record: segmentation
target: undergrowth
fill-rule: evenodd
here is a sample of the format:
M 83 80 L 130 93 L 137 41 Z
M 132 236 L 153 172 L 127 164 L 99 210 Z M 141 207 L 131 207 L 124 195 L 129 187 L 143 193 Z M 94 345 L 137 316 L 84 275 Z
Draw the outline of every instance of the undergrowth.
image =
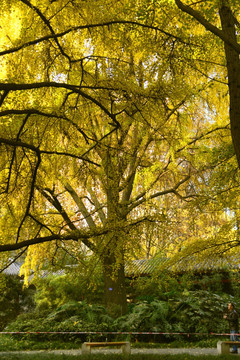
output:
M 73 349 L 81 349 L 81 342 L 76 340 L 72 341 L 52 340 L 39 340 L 37 335 L 25 338 L 26 337 L 21 337 L 21 338 L 17 335 L 0 335 L 0 352 L 5 351 L 11 351 L 34 350 L 53 350 L 58 349 L 62 350 Z M 177 339 L 173 341 L 165 342 L 157 341 L 157 339 L 153 342 L 147 342 L 136 341 L 136 339 L 129 337 L 121 340 L 130 341 L 132 349 L 140 349 L 147 348 L 145 349 L 158 348 L 217 348 L 217 341 L 221 340 L 225 340 L 229 338 L 221 338 L 212 337 L 204 339 L 197 340 L 191 339 Z M 105 338 L 100 340 L 105 341 Z M 113 339 L 109 341 L 115 341 Z

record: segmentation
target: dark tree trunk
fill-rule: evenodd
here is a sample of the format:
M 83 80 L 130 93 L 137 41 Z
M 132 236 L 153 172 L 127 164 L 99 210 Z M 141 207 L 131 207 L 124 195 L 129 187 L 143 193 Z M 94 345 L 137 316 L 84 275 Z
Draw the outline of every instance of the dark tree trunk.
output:
M 237 158 L 239 167 L 240 167 L 240 68 L 239 53 L 233 47 L 224 42 L 225 50 L 225 54 L 227 63 L 228 79 L 229 92 L 230 102 L 230 114 L 231 132 L 233 144 Z M 231 10 L 228 6 L 222 6 L 219 11 L 221 21 L 222 29 L 225 34 L 228 38 L 237 43 L 235 24 L 235 20 Z
M 105 305 L 112 315 L 120 316 L 126 313 L 127 309 L 126 293 L 125 284 L 124 263 L 118 259 L 116 259 L 115 254 L 111 253 L 105 254 L 103 260 L 104 285 Z

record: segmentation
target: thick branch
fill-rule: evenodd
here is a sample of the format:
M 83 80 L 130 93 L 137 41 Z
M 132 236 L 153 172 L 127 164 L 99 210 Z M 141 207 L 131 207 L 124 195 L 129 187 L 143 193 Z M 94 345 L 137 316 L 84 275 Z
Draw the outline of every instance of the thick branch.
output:
M 41 157 L 39 152 L 38 150 L 36 154 L 37 156 L 37 162 L 36 164 L 33 172 L 31 185 L 29 197 L 27 206 L 24 217 L 23 218 L 18 229 L 17 238 L 17 239 L 19 238 L 21 229 L 23 224 L 25 220 L 29 214 L 30 209 L 31 205 L 34 195 L 34 191 L 37 175 L 38 170 L 41 162 Z
M 48 28 L 51 31 L 52 35 L 55 35 L 55 33 L 50 23 L 50 22 L 44 15 L 40 10 L 40 9 L 30 3 L 30 1 L 26 0 L 21 0 L 22 2 L 35 11 L 44 23 Z M 63 55 L 68 58 L 69 62 L 70 61 L 70 57 L 66 54 L 59 42 L 58 39 L 59 38 L 54 37 L 56 43 L 62 55 Z
M 72 90 L 74 92 L 79 94 L 84 98 L 88 100 L 89 100 L 96 105 L 102 110 L 113 120 L 114 124 L 117 128 L 121 126 L 120 125 L 116 118 L 116 115 L 111 113 L 105 106 L 96 99 L 90 95 L 84 92 L 80 89 L 80 86 L 57 82 L 40 82 L 36 83 L 28 83 L 24 84 L 12 83 L 0 83 L 0 90 L 7 91 L 14 91 L 29 90 L 54 87 L 52 88 L 64 88 L 68 90 Z
M 174 194 L 178 196 L 180 195 L 177 193 L 177 189 L 184 183 L 190 179 L 190 175 L 187 175 L 187 176 L 178 182 L 174 187 L 161 191 L 157 192 L 153 194 L 148 197 L 143 197 L 137 201 L 133 203 L 132 204 L 128 209 L 128 212 L 132 211 L 133 209 L 147 201 L 164 195 L 170 194 Z
M 12 158 L 10 164 L 9 170 L 9 174 L 7 182 L 6 192 L 8 192 L 10 185 L 10 180 L 11 178 L 13 165 L 15 160 L 16 152 L 16 147 L 14 147 L 13 152 Z M 24 127 L 27 122 L 30 115 L 28 113 L 24 120 L 18 132 L 17 136 L 15 140 L 18 141 L 20 140 L 20 136 L 22 131 Z M 40 154 L 39 155 L 40 157 Z
M 49 118 L 53 118 L 62 119 L 68 122 L 76 128 L 78 132 L 80 132 L 83 136 L 87 143 L 88 143 L 90 139 L 85 133 L 78 125 L 79 124 L 73 123 L 75 122 L 64 115 L 61 114 L 59 115 L 55 113 L 44 112 L 37 109 L 32 108 L 28 109 L 27 108 L 25 109 L 11 109 L 0 111 L 0 117 L 4 116 L 15 115 L 23 115 L 25 114 L 30 116 L 31 115 L 38 115 Z
M 0 270 L 0 273 L 3 273 L 6 269 L 17 261 L 24 253 L 27 249 L 27 247 L 26 247 L 17 255 L 4 267 Z
M 217 131 L 226 130 L 230 130 L 230 126 L 228 123 L 226 126 L 218 127 L 215 128 L 210 130 L 205 133 L 201 133 L 200 135 L 196 137 L 191 141 L 187 143 L 187 144 L 180 148 L 176 150 L 176 153 L 178 153 L 185 149 L 186 148 L 197 142 L 202 139 L 203 139 L 209 135 Z
M 190 6 L 183 4 L 183 2 L 179 0 L 175 0 L 175 2 L 179 9 L 188 14 L 198 21 L 201 24 L 205 27 L 205 29 L 211 32 L 230 46 L 236 51 L 240 54 L 240 45 L 227 36 L 226 33 L 210 23 L 201 13 L 191 8 Z
M 40 38 L 30 41 L 18 46 L 6 50 L 0 51 L 0 56 L 5 55 L 16 52 L 27 47 L 38 44 L 42 42 L 47 41 L 51 39 L 55 39 L 55 40 L 64 36 L 74 31 L 78 31 L 80 30 L 97 28 L 102 27 L 108 27 L 112 25 L 116 25 L 120 24 L 125 25 L 133 25 L 141 27 L 146 28 L 160 32 L 169 37 L 171 37 L 179 41 L 184 43 L 184 41 L 179 37 L 173 34 L 171 34 L 163 30 L 158 27 L 140 23 L 135 21 L 121 20 L 116 20 L 114 21 L 104 22 L 102 23 L 90 24 L 72 27 L 66 30 L 59 33 L 52 33 L 49 35 L 44 36 Z
M 92 164 L 99 167 L 100 166 L 98 163 L 94 162 L 83 156 L 73 154 L 65 152 L 54 151 L 42 150 L 39 149 L 33 145 L 23 142 L 19 140 L 10 139 L 0 138 L 0 144 L 3 143 L 14 147 L 18 147 L 27 148 L 40 154 L 47 154 L 51 155 L 64 156 L 82 160 Z
M 17 238 L 18 239 L 22 225 L 29 213 L 30 208 L 32 201 L 34 193 L 35 181 L 36 183 L 37 172 L 41 162 L 41 154 L 38 148 L 30 144 L 22 142 L 23 141 L 17 140 L 12 140 L 0 138 L 0 144 L 3 143 L 7 144 L 14 147 L 18 147 L 27 148 L 35 152 L 37 157 L 37 162 L 34 168 L 31 185 L 30 192 L 26 209 L 25 214 L 22 220 L 18 229 Z
M 8 92 L 6 89 L 1 96 L 0 99 L 0 105 L 1 107 L 3 103 L 8 94 Z
M 101 206 L 95 193 L 92 189 L 91 187 L 87 187 L 87 189 L 90 195 L 95 207 L 95 209 L 103 225 L 105 225 L 106 221 L 106 216 Z
M 8 139 L 4 138 L 0 138 L 0 144 L 4 143 L 5 144 L 15 147 L 18 147 L 27 148 L 33 151 L 38 154 L 40 154 L 40 153 L 39 149 L 35 146 L 24 142 L 20 140 Z
M 69 234 L 65 235 L 53 234 L 49 236 L 37 237 L 27 240 L 16 243 L 8 244 L 0 244 L 0 252 L 4 252 L 13 251 L 26 247 L 34 245 L 58 240 L 61 241 L 82 241 L 87 247 L 93 251 L 97 251 L 94 243 L 90 242 L 90 239 L 105 235 L 110 231 L 120 231 L 123 227 L 127 228 L 133 224 L 125 222 L 125 225 L 121 222 L 113 227 L 110 223 L 109 227 L 97 228 L 93 231 L 85 230 L 87 231 L 81 230 L 77 230 L 73 231 Z M 134 220 L 135 223 L 141 220 Z
M 64 152 L 55 151 L 41 150 L 40 152 L 43 154 L 56 155 L 60 156 L 64 156 L 73 158 L 83 160 L 81 161 L 87 162 L 94 165 L 98 167 L 102 166 L 101 165 L 93 161 L 92 161 L 85 157 L 79 155 L 75 155 L 70 153 Z
M 77 231 L 77 227 L 74 224 L 69 217 L 67 213 L 57 198 L 57 197 L 51 189 L 45 189 L 43 190 L 39 188 L 38 189 L 41 193 L 54 207 L 62 217 L 68 227 L 73 231 Z
M 65 188 L 71 196 L 74 201 L 78 207 L 79 210 L 83 216 L 89 227 L 89 228 L 93 230 L 96 229 L 96 225 L 91 215 L 87 209 L 83 202 L 76 192 L 69 183 L 65 181 L 64 184 Z
M 69 240 L 73 240 L 78 241 L 79 239 L 80 238 L 76 235 L 72 234 L 64 236 L 61 236 L 56 234 L 44 237 L 40 237 L 23 241 L 17 243 L 0 245 L 0 252 L 4 252 L 17 250 L 26 247 L 33 245 L 39 244 L 52 241 L 55 240 L 65 240 L 65 241 Z

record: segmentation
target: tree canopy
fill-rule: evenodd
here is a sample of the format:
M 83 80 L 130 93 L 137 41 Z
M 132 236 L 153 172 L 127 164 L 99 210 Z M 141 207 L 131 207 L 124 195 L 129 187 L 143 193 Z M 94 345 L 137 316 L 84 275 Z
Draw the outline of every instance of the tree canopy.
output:
M 189 235 L 188 231 L 183 235 L 188 223 L 193 222 L 195 240 L 203 231 L 202 224 L 196 222 L 196 218 L 206 206 L 214 211 L 218 208 L 215 217 L 203 215 L 212 234 L 214 228 L 222 222 L 217 220 L 219 213 L 225 214 L 225 208 L 233 205 L 219 200 L 223 191 L 233 193 L 237 183 L 237 165 L 230 139 L 227 84 L 223 49 L 211 32 L 206 32 L 199 24 L 186 22 L 187 18 L 172 1 L 105 1 L 100 3 L 95 1 L 44 0 L 40 2 L 24 0 L 5 1 L 1 5 L 2 30 L 0 37 L 0 92 L 0 146 L 1 210 L 0 251 L 8 257 L 10 251 L 16 258 L 25 254 L 25 274 L 31 268 L 38 270 L 48 260 L 50 264 L 60 254 L 68 254 L 81 263 L 85 256 L 95 254 L 95 259 L 102 264 L 104 274 L 106 302 L 119 306 L 122 313 L 126 307 L 124 283 L 124 262 L 143 253 L 146 229 L 153 229 L 158 239 L 155 251 L 170 244 L 174 247 Z M 206 8 L 200 4 L 209 16 L 216 7 Z M 232 185 L 224 177 L 231 174 Z M 213 197 L 218 205 L 210 204 Z M 183 3 L 176 1 L 179 8 Z

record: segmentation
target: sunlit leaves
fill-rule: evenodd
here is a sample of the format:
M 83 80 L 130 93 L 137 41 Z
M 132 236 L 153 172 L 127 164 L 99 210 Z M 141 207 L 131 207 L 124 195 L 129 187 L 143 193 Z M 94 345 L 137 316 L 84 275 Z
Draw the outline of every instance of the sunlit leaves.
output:
M 6 84 L 14 84 L 1 93 L 0 131 L 2 156 L 0 161 L 1 190 L 3 234 L 0 243 L 28 240 L 53 234 L 57 241 L 29 248 L 24 271 L 28 274 L 29 268 L 38 269 L 48 254 L 47 262 L 65 252 L 77 259 L 84 252 L 80 243 L 103 259 L 105 253 L 114 254 L 115 270 L 119 268 L 124 250 L 130 256 L 145 253 L 148 230 L 152 232 L 154 247 L 152 254 L 163 248 L 167 255 L 187 239 L 212 236 L 215 227 L 222 223 L 205 214 L 216 209 L 211 203 L 212 199 L 218 204 L 218 210 L 224 213 L 219 194 L 220 190 L 228 191 L 222 172 L 235 171 L 229 144 L 230 136 L 227 113 L 226 77 L 221 49 L 213 46 L 212 36 L 199 25 L 186 22 L 187 17 L 179 12 L 173 1 L 79 1 L 41 1 L 18 1 L 5 19 L 5 31 L 0 39 L 2 68 L 0 73 L 3 89 Z M 203 11 L 207 17 L 215 16 L 216 4 L 199 2 L 195 8 Z M 58 237 L 77 234 L 79 243 L 60 242 Z M 136 236 L 134 226 L 138 226 L 140 236 Z M 136 237 L 140 245 L 134 250 Z M 6 21 L 11 23 L 8 29 Z

